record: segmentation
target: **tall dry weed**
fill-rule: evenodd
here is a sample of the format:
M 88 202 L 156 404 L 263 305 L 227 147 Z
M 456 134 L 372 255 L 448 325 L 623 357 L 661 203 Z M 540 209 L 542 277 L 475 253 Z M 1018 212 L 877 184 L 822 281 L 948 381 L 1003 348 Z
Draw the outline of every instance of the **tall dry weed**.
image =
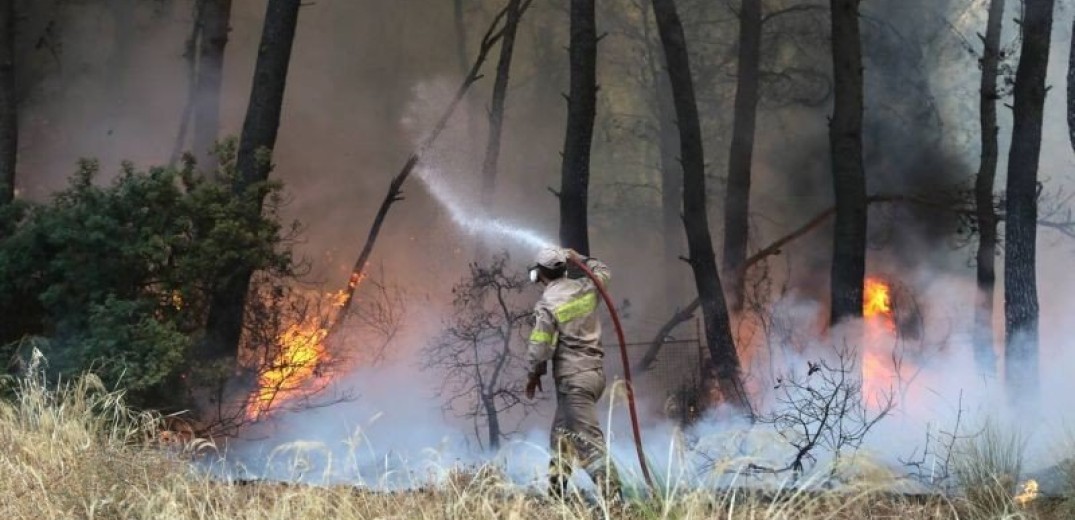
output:
M 565 519 L 622 518 L 631 520 L 684 519 L 831 519 L 898 518 L 918 519 L 981 518 L 941 496 L 913 497 L 890 492 L 887 479 L 863 477 L 835 491 L 793 486 L 764 490 L 706 487 L 680 480 L 648 498 L 636 498 L 621 507 L 573 493 L 561 502 L 545 498 L 542 490 L 512 484 L 498 468 L 489 466 L 455 469 L 441 485 L 394 491 L 377 491 L 355 486 L 314 486 L 279 483 L 248 483 L 224 481 L 191 464 L 187 453 L 164 447 L 157 432 L 162 422 L 158 416 L 134 411 L 124 405 L 122 392 L 109 391 L 94 376 L 50 386 L 38 371 L 20 381 L 14 381 L 14 398 L 0 404 L 0 517 L 20 519 L 196 519 L 200 520 L 385 519 Z M 967 482 L 989 483 L 987 467 L 1014 476 L 1012 453 L 1006 450 L 1018 444 L 1005 437 L 990 437 L 966 452 Z

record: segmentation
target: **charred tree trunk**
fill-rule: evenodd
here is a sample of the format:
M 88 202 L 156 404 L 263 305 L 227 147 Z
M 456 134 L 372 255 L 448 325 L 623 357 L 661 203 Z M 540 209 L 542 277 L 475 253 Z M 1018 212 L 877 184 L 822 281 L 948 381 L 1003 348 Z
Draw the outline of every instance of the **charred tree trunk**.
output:
M 198 19 L 200 39 L 194 99 L 193 149 L 204 171 L 215 171 L 217 162 L 210 153 L 219 136 L 221 91 L 223 80 L 223 64 L 230 26 L 230 17 L 232 0 L 202 0 L 203 3 L 198 13 Z
M 1073 150 L 1075 150 L 1075 22 L 1073 22 L 1072 29 L 1072 36 L 1069 54 L 1069 66 L 1067 76 L 1067 117 L 1069 133 L 1069 137 Z
M 709 349 L 717 383 L 724 399 L 730 404 L 743 411 L 749 411 L 750 407 L 741 379 L 740 364 L 730 327 L 730 321 L 718 271 L 707 220 L 704 155 L 700 123 L 695 98 L 687 48 L 682 25 L 673 0 L 651 0 L 665 54 L 675 109 L 679 124 L 680 150 L 684 176 L 683 191 L 683 218 L 687 239 L 690 264 L 693 270 L 696 287 L 701 303 Z
M 271 153 L 275 146 L 279 127 L 285 87 L 301 0 L 269 0 L 267 7 L 249 103 L 244 122 L 237 159 L 238 176 L 234 188 L 236 197 L 256 197 L 256 207 L 260 208 L 263 197 L 262 190 L 251 193 L 251 187 L 267 179 L 271 168 Z M 242 331 L 244 309 L 252 271 L 249 266 L 239 264 L 224 274 L 224 283 L 213 292 L 207 322 L 206 355 L 211 359 L 233 356 L 237 354 Z
M 16 0 L 0 0 L 0 207 L 14 200 L 18 140 L 17 99 L 15 77 L 15 29 L 16 25 L 14 4 Z
M 594 0 L 571 0 L 570 15 L 570 83 L 567 122 L 561 175 L 560 208 L 560 241 L 563 246 L 572 248 L 585 255 L 589 255 L 588 228 L 588 194 L 591 150 L 596 107 L 596 54 L 597 42 Z
M 725 204 L 723 271 L 730 284 L 729 294 L 732 308 L 738 311 L 742 306 L 744 286 L 739 273 L 746 258 L 749 232 L 749 206 L 752 162 L 759 91 L 759 77 L 762 18 L 761 0 L 743 0 L 739 16 L 738 76 L 735 103 L 732 141 L 729 155 L 728 176 Z
M 1010 149 L 1005 212 L 1006 239 L 1004 268 L 1006 340 L 1005 361 L 1006 382 L 1012 390 L 1011 395 L 1014 399 L 1019 393 L 1032 398 L 1037 394 L 1039 306 L 1036 285 L 1036 242 L 1038 183 L 1037 178 L 1042 134 L 1043 110 L 1046 93 L 1046 79 L 1054 0 L 1026 0 L 1022 28 L 1023 40 L 1014 88 L 1012 144 Z
M 237 159 L 237 167 L 240 177 L 238 188 L 244 189 L 250 185 L 267 179 L 271 168 L 271 162 L 258 157 L 259 152 L 271 152 L 274 148 L 278 132 L 288 71 L 301 0 L 269 0 L 249 104 L 244 122 Z
M 977 299 L 975 310 L 974 346 L 976 362 L 981 373 L 991 375 L 996 373 L 996 361 L 994 352 L 993 309 L 995 278 L 995 259 L 997 244 L 997 217 L 994 206 L 994 188 L 998 157 L 998 134 L 996 102 L 999 98 L 997 83 L 1000 55 L 1000 44 L 1005 0 L 991 0 L 981 62 L 980 105 L 981 157 L 975 187 L 976 210 L 979 229 L 979 241 L 976 260 L 977 266 Z
M 482 171 L 481 203 L 483 211 L 491 211 L 493 204 L 501 145 L 505 107 L 516 34 L 521 14 L 521 0 L 509 0 L 496 73 L 489 116 L 489 127 L 487 145 Z
M 830 122 L 830 141 L 836 210 L 831 279 L 831 311 L 830 322 L 833 326 L 844 319 L 862 317 L 867 218 L 866 187 L 862 148 L 863 92 L 863 74 L 859 20 L 859 0 L 831 0 L 832 46 L 835 92 L 834 112 Z

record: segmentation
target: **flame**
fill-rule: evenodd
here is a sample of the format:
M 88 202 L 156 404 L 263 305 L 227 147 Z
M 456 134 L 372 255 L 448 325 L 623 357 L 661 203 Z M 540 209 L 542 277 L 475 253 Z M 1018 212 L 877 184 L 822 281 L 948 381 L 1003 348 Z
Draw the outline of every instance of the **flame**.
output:
M 258 377 L 258 387 L 249 398 L 245 410 L 246 419 L 256 420 L 285 403 L 317 391 L 328 378 L 323 370 L 327 362 L 334 361 L 327 351 L 325 344 L 330 329 L 322 325 L 326 322 L 314 318 L 289 326 L 276 340 L 276 352 L 269 366 L 261 367 Z M 321 295 L 338 314 L 344 312 L 344 307 L 367 276 L 365 272 L 352 271 L 346 289 Z
M 173 290 L 170 295 L 169 300 L 170 305 L 176 310 L 182 310 L 184 306 L 184 300 L 181 292 L 177 290 Z
M 865 280 L 864 292 L 863 313 L 864 317 L 871 318 L 879 316 L 887 318 L 890 323 L 892 317 L 891 296 L 891 288 L 886 282 L 878 278 L 871 277 Z
M 1022 491 L 1020 493 L 1013 497 L 1015 502 L 1020 506 L 1024 506 L 1028 503 L 1038 498 L 1040 494 L 1037 481 L 1032 479 L 1025 482 L 1020 486 Z
M 341 290 L 331 294 L 331 303 L 332 307 L 337 308 L 341 308 L 345 306 L 349 298 L 348 292 L 344 290 Z
M 364 269 L 362 272 L 357 271 L 353 271 L 349 277 L 348 286 L 348 290 L 353 291 L 366 279 L 367 275 Z
M 273 408 L 298 396 L 311 380 L 321 376 L 320 368 L 329 358 L 323 343 L 329 331 L 312 323 L 306 323 L 290 326 L 277 340 L 278 350 L 269 366 L 264 368 L 258 378 L 258 387 L 247 407 L 247 418 L 257 419 Z
M 892 356 L 892 349 L 896 333 L 895 317 L 891 300 L 891 285 L 883 279 L 876 277 L 868 277 L 864 283 L 863 315 L 865 323 L 865 344 L 862 350 L 862 393 L 867 405 L 872 408 L 879 408 L 887 395 L 891 393 L 899 375 Z

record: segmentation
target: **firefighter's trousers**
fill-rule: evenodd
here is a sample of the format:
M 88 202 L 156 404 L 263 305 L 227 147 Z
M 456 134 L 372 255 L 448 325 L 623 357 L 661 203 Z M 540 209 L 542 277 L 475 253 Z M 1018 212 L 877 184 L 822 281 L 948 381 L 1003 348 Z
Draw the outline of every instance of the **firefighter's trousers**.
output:
M 608 455 L 604 438 L 598 422 L 596 404 L 604 392 L 606 381 L 603 369 L 594 369 L 556 378 L 557 407 L 551 433 L 550 493 L 561 496 L 572 471 L 572 464 L 576 462 L 586 471 L 606 498 L 618 498 L 620 494 L 620 483 L 618 474 Z

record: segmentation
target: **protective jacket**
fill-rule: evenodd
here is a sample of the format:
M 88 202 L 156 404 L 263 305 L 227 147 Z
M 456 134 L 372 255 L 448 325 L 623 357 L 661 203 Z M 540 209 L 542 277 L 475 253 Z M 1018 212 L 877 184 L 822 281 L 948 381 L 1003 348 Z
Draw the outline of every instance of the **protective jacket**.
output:
M 528 342 L 528 358 L 531 374 L 540 374 L 546 362 L 552 359 L 554 379 L 590 370 L 603 368 L 604 353 L 600 343 L 601 328 L 596 311 L 598 304 L 598 294 L 594 283 L 588 278 L 572 279 L 564 276 L 548 284 L 534 309 L 535 324 Z M 587 258 L 583 260 L 602 284 L 607 285 L 610 279 L 610 271 L 604 263 L 592 258 Z

